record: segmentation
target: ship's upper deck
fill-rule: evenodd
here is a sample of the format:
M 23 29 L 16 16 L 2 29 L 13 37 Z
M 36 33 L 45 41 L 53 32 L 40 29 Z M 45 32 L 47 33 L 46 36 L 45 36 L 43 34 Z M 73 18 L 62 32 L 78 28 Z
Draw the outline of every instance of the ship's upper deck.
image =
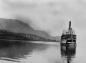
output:
M 62 35 L 69 35 L 72 34 L 70 35 L 75 35 L 75 33 L 71 26 L 71 21 L 69 21 L 69 28 L 67 30 L 63 30 L 63 31 Z
M 73 29 L 69 30 L 63 30 L 62 35 L 67 35 L 68 34 L 75 35 L 75 33 Z

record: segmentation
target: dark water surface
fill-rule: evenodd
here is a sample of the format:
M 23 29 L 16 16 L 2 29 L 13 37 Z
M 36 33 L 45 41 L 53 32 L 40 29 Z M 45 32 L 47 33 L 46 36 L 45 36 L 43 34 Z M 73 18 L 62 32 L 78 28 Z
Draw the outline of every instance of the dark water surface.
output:
M 38 41 L 31 42 L 27 41 L 29 42 L 24 42 L 20 43 L 16 42 L 12 43 L 3 43 L 5 42 L 2 43 L 1 41 L 0 46 L 0 63 L 73 63 L 75 57 L 76 49 L 75 47 L 69 46 L 68 47 L 60 45 L 60 42 L 55 43 L 57 42 L 41 42 L 43 41 L 36 42 Z
M 0 63 L 61 63 L 63 62 L 59 60 L 61 60 L 60 51 L 60 47 L 59 49 L 60 45 L 59 43 L 51 42 L 37 42 L 33 41 L 35 42 L 30 42 L 24 43 L 26 42 L 20 43 L 16 43 L 18 42 L 11 44 L 13 43 L 9 44 L 11 43 L 0 43 Z

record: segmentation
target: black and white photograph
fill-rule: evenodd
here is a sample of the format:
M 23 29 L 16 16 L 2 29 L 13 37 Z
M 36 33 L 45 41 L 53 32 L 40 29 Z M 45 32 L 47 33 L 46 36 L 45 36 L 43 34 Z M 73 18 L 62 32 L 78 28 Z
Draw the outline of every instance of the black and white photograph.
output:
M 85 37 L 86 31 L 86 0 L 0 0 L 0 63 L 86 63 L 86 41 L 85 43 L 86 35 Z

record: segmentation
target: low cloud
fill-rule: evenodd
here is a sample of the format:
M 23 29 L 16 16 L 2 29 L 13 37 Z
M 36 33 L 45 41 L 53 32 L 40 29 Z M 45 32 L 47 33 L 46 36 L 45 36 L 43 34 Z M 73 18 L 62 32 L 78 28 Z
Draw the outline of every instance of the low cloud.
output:
M 77 28 L 81 28 L 81 29 L 85 27 L 86 26 L 85 19 L 86 21 L 85 15 L 86 17 L 86 11 L 85 4 L 86 6 L 85 2 L 86 3 L 84 0 L 63 0 L 65 1 L 61 0 L 39 0 L 41 1 L 37 0 L 33 1 L 35 0 L 0 0 L 2 1 L 2 5 L 0 10 L 3 10 L 1 11 L 0 12 L 2 15 L 0 17 L 7 18 L 5 17 L 10 18 L 16 18 L 20 20 L 21 20 L 26 23 L 32 27 L 37 30 L 42 30 L 47 32 L 51 34 L 51 35 L 55 35 L 62 31 L 62 28 L 64 28 L 65 24 L 66 23 L 70 20 L 72 20 L 74 25 L 73 26 Z

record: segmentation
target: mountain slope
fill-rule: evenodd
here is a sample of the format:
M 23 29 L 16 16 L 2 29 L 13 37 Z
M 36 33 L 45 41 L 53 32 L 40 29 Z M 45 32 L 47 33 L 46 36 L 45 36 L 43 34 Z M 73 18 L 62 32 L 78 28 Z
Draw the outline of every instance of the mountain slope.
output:
M 0 18 L 0 28 L 1 30 L 5 30 L 10 31 L 16 33 L 20 33 L 31 34 L 36 35 L 47 39 L 51 39 L 54 40 L 52 39 L 56 40 L 54 39 L 59 40 L 59 39 L 58 35 L 57 37 L 52 37 L 49 35 L 47 35 L 49 34 L 43 31 L 35 30 L 25 23 L 22 22 L 22 21 L 15 19 L 6 19 Z

